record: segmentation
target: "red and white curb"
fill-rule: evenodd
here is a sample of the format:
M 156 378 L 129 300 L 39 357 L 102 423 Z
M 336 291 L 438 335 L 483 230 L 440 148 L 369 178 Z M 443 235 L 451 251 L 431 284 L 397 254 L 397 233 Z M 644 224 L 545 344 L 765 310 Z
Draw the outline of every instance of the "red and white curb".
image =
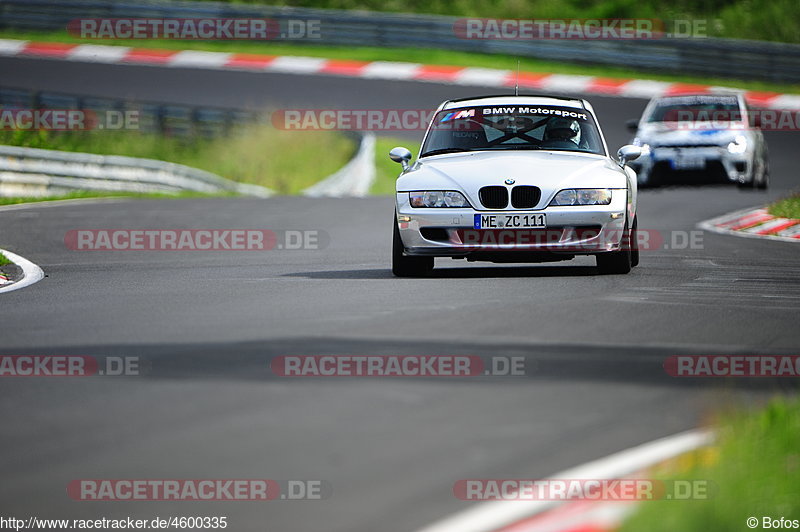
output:
M 637 508 L 637 501 L 581 501 L 570 503 L 546 513 L 501 529 L 496 532 L 613 532 L 619 528 L 625 520 Z
M 33 284 L 44 278 L 44 273 L 40 267 L 25 258 L 0 248 L 0 252 L 9 260 L 21 268 L 23 272 L 23 276 L 19 281 L 8 283 L 0 283 L 0 294 L 20 289 Z M 3 276 L 7 282 L 9 280 Z
M 800 95 L 742 90 L 728 87 L 637 79 L 621 79 L 592 76 L 521 72 L 518 77 L 515 70 L 452 66 L 402 62 L 375 61 L 371 62 L 298 56 L 280 56 L 186 50 L 182 51 L 138 48 L 112 45 L 70 44 L 0 39 L 0 56 L 14 56 L 111 64 L 128 64 L 183 68 L 331 75 L 371 79 L 416 81 L 475 86 L 509 88 L 518 83 L 520 88 L 555 92 L 641 98 L 690 93 L 742 92 L 753 105 L 774 109 L 800 109 Z
M 636 506 L 630 503 L 582 501 L 572 502 L 533 500 L 506 500 L 478 503 L 463 511 L 446 518 L 417 532 L 602 532 L 613 530 Z M 693 430 L 646 443 L 553 475 L 551 479 L 620 479 L 636 475 L 670 459 L 713 443 L 714 435 L 711 431 Z
M 800 219 L 781 218 L 769 214 L 767 208 L 762 207 L 758 208 L 750 208 L 734 212 L 699 223 L 698 228 L 719 233 L 754 238 L 759 238 L 795 242 L 800 242 Z

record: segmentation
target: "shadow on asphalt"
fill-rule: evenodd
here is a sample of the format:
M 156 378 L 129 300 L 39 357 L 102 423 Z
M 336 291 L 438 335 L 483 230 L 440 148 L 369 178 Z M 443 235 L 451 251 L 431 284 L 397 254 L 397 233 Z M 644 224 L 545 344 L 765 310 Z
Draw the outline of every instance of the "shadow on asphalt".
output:
M 496 266 L 462 267 L 450 268 L 438 266 L 424 278 L 433 279 L 456 278 L 510 278 L 533 277 L 572 277 L 595 276 L 600 274 L 596 268 L 591 266 L 520 266 L 513 267 L 497 265 Z M 395 279 L 390 269 L 380 270 L 363 270 L 334 270 L 290 273 L 282 276 L 289 277 L 298 277 L 314 279 Z
M 439 385 L 484 384 L 502 386 L 530 385 L 539 382 L 612 382 L 661 386 L 669 388 L 750 389 L 797 390 L 800 380 L 789 378 L 683 378 L 669 376 L 664 366 L 671 357 L 677 355 L 733 355 L 796 354 L 770 351 L 760 352 L 703 348 L 615 345 L 543 344 L 530 345 L 510 343 L 461 343 L 450 341 L 423 341 L 388 339 L 358 339 L 327 337 L 286 338 L 260 342 L 217 343 L 162 345 L 110 345 L 66 347 L 39 347 L 23 351 L 0 348 L 0 355 L 91 356 L 97 359 L 99 368 L 103 368 L 107 357 L 138 357 L 140 375 L 123 377 L 98 376 L 82 377 L 61 377 L 83 382 L 122 378 L 127 381 L 141 379 L 200 380 L 215 379 L 294 383 L 338 382 L 348 386 L 354 383 L 378 380 L 410 380 Z M 491 368 L 495 357 L 520 357 L 524 359 L 524 373 L 517 376 L 409 377 L 283 377 L 273 372 L 270 365 L 277 356 L 296 356 L 322 355 L 343 356 L 477 356 L 483 361 L 483 368 Z

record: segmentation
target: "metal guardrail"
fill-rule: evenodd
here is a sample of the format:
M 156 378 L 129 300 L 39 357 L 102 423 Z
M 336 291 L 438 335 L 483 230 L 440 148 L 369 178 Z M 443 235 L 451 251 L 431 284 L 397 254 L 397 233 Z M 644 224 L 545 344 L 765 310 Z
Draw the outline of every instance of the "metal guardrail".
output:
M 263 187 L 234 182 L 208 172 L 179 164 L 155 160 L 120 156 L 110 156 L 9 146 L 0 146 L 0 196 L 41 196 L 67 193 L 76 190 L 90 190 L 147 193 L 173 193 L 183 191 L 210 193 L 228 192 L 259 197 L 269 197 L 273 192 Z
M 174 193 L 182 191 L 192 191 L 208 193 L 231 192 L 250 196 L 267 197 L 274 192 L 263 187 L 238 183 L 205 171 L 177 164 L 148 159 L 118 156 L 106 156 L 0 145 L 0 196 L 41 196 L 67 193 L 78 189 L 123 192 L 150 193 Z M 0 109 L 79 109 L 89 111 L 137 111 L 137 131 L 145 134 L 152 133 L 180 137 L 202 136 L 208 138 L 226 135 L 234 128 L 253 123 L 258 119 L 257 114 L 233 110 L 200 108 L 176 105 L 128 102 L 122 100 L 88 97 L 59 93 L 0 88 Z
M 0 0 L 0 27 L 43 30 L 64 30 L 69 21 L 78 18 L 172 17 L 177 18 L 226 18 L 265 17 L 274 19 L 284 24 L 293 19 L 316 20 L 320 21 L 320 37 L 305 42 L 320 45 L 407 47 L 422 47 L 530 57 L 555 61 L 622 66 L 647 70 L 668 71 L 726 78 L 753 79 L 792 83 L 800 82 L 800 45 L 717 38 L 583 41 L 573 40 L 539 40 L 533 41 L 471 40 L 459 38 L 453 30 L 457 17 L 413 15 L 204 2 L 172 2 L 164 0 L 123 1 L 107 0 Z
M 275 192 L 265 187 L 235 182 L 205 171 L 178 164 L 149 159 L 120 156 L 110 156 L 0 145 L 0 196 L 41 196 L 67 193 L 78 189 L 146 193 L 192 191 L 209 193 L 228 192 L 257 197 L 269 197 Z M 69 94 L 0 88 L 0 109 L 79 109 L 87 111 L 138 111 L 138 132 L 183 137 L 197 136 L 214 137 L 228 134 L 232 129 L 268 119 L 269 114 L 261 113 L 149 103 L 145 104 L 120 100 L 85 97 Z M 358 143 L 357 153 L 343 168 L 302 192 L 310 196 L 365 196 L 375 176 L 374 161 L 374 136 L 353 132 L 342 132 Z
M 302 191 L 302 195 L 314 197 L 362 197 L 368 195 L 370 188 L 376 177 L 375 158 L 375 149 L 376 141 L 374 133 L 366 133 L 360 136 L 359 146 L 355 154 L 347 164 L 338 171 L 321 181 Z
M 137 115 L 137 129 L 143 133 L 158 133 L 169 136 L 196 136 L 211 138 L 225 135 L 237 128 L 254 123 L 258 118 L 257 113 L 235 110 L 142 102 L 131 102 L 119 99 L 88 97 L 64 93 L 26 90 L 0 87 L 0 108 L 23 109 L 78 109 L 97 112 L 112 111 L 126 112 L 135 111 Z

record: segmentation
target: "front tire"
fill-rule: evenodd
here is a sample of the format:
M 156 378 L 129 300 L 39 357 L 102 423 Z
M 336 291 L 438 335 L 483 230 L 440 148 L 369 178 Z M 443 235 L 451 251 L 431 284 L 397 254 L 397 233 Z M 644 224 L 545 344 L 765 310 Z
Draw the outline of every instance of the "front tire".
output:
M 628 231 L 626 226 L 626 229 L 622 235 L 628 234 L 628 243 L 621 242 L 622 249 L 618 251 L 601 253 L 596 255 L 596 264 L 601 274 L 628 274 L 634 265 L 633 262 L 633 253 L 634 241 L 632 237 L 635 231 Z M 638 249 L 636 262 L 638 263 Z M 633 223 L 636 224 L 636 218 Z
M 393 223 L 392 274 L 397 277 L 422 277 L 428 274 L 433 270 L 434 264 L 434 257 L 410 257 L 404 255 L 404 247 L 400 235 L 396 215 L 394 216 Z
M 763 166 L 761 179 L 756 185 L 758 189 L 762 190 L 766 190 L 769 185 L 770 176 L 769 169 L 769 162 L 766 160 L 763 161 Z

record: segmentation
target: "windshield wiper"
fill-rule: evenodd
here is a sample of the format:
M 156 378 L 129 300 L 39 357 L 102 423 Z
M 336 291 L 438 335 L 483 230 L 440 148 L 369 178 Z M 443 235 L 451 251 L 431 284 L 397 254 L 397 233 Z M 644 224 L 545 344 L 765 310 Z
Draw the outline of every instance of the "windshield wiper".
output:
M 475 151 L 475 149 L 463 148 L 457 148 L 451 147 L 449 148 L 445 148 L 433 150 L 428 151 L 420 155 L 420 157 L 424 157 L 434 155 L 462 152 Z
M 505 145 L 499 145 L 490 149 L 507 150 L 538 150 L 542 148 L 537 145 L 510 144 Z

